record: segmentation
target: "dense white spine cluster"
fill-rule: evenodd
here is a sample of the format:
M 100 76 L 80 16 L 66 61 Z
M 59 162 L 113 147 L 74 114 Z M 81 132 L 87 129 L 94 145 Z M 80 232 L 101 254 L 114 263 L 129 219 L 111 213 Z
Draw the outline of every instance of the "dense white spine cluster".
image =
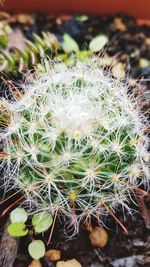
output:
M 32 78 L 32 82 L 27 81 L 21 88 L 23 92 L 22 97 L 13 101 L 0 98 L 0 104 L 2 109 L 4 127 L 1 128 L 0 139 L 3 145 L 3 159 L 1 165 L 4 170 L 4 180 L 12 186 L 21 188 L 25 195 L 24 202 L 36 207 L 36 212 L 44 209 L 53 214 L 57 211 L 77 220 L 94 215 L 110 208 L 115 208 L 119 203 L 127 208 L 127 197 L 140 182 L 144 182 L 148 173 L 145 163 L 149 161 L 148 146 L 148 140 L 142 129 L 147 126 L 146 120 L 142 115 L 138 104 L 132 94 L 128 95 L 128 85 L 103 73 L 96 61 L 88 65 L 79 62 L 76 67 L 68 68 L 63 64 L 56 63 L 51 66 L 49 71 Z

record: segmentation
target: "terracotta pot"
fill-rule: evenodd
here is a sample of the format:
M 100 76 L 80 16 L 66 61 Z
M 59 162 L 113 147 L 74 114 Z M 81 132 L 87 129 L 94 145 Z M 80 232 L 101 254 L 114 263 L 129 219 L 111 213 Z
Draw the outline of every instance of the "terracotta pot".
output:
M 123 12 L 141 19 L 150 19 L 150 0 L 5 0 L 5 3 L 3 7 L 3 10 L 13 12 L 44 12 L 54 14 L 62 14 L 81 12 L 81 13 L 100 14 L 106 14 L 108 13 L 113 14 L 117 12 Z

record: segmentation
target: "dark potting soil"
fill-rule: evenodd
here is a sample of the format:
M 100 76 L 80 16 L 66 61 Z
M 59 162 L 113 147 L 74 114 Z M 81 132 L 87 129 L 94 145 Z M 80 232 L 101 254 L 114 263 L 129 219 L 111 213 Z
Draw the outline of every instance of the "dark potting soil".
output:
M 125 214 L 125 221 L 122 217 L 122 214 L 117 214 L 117 218 L 124 223 L 130 233 L 127 237 L 124 233 L 118 226 L 111 217 L 107 218 L 106 222 L 107 228 L 106 228 L 109 238 L 107 245 L 103 248 L 94 248 L 91 244 L 89 240 L 87 231 L 81 229 L 77 237 L 69 240 L 69 238 L 65 238 L 63 233 L 58 225 L 54 230 L 54 234 L 49 248 L 57 249 L 61 249 L 62 260 L 66 260 L 75 258 L 80 262 L 82 267 L 146 267 L 150 267 L 150 230 L 146 228 L 144 222 L 139 213 L 135 213 L 134 215 Z M 31 260 L 27 252 L 27 239 L 22 239 L 20 244 L 20 248 L 15 261 L 14 267 L 19 267 L 28 266 Z M 41 261 L 43 266 L 47 267 L 49 266 L 54 267 L 56 266 L 54 262 L 50 262 L 45 256 Z
M 106 50 L 107 56 L 111 57 L 115 56 L 118 62 L 125 64 L 127 72 L 132 75 L 132 77 L 137 79 L 143 77 L 146 79 L 150 79 L 150 23 L 145 23 L 141 21 L 138 21 L 134 18 L 124 14 L 118 14 L 115 16 L 109 15 L 98 17 L 99 16 L 76 15 L 73 16 L 67 15 L 58 16 L 37 14 L 27 15 L 23 14 L 11 15 L 0 12 L 1 32 L 1 37 L 4 34 L 8 35 L 10 29 L 8 30 L 7 26 L 11 27 L 11 32 L 9 35 L 9 42 L 6 48 L 0 37 L 0 51 L 9 52 L 15 51 L 15 47 L 19 47 L 19 49 L 25 49 L 25 45 L 24 38 L 34 42 L 34 33 L 42 37 L 42 32 L 49 32 L 54 34 L 60 43 L 62 42 L 64 33 L 68 33 L 78 44 L 81 50 L 85 49 L 88 50 L 89 44 L 92 39 L 97 36 L 103 34 L 107 36 L 110 42 L 103 48 Z M 2 70 L 6 69 L 3 66 Z
M 68 33 L 79 45 L 80 49 L 88 49 L 90 41 L 96 36 L 102 34 L 106 35 L 109 39 L 109 43 L 106 49 L 107 57 L 117 57 L 118 66 L 121 71 L 123 66 L 130 75 L 131 79 L 139 79 L 143 77 L 145 88 L 146 86 L 147 96 L 145 100 L 145 105 L 150 106 L 150 85 L 149 81 L 150 77 L 150 23 L 145 23 L 138 21 L 134 18 L 124 14 L 118 14 L 115 16 L 110 15 L 98 17 L 99 16 L 67 15 L 57 16 L 37 14 L 27 15 L 22 14 L 9 16 L 0 13 L 1 21 L 10 26 L 12 31 L 11 35 L 18 40 L 19 35 L 19 43 L 24 47 L 24 38 L 34 42 L 33 33 L 42 36 L 42 31 L 54 33 L 59 41 L 62 41 L 64 33 Z M 103 248 L 94 248 L 91 244 L 88 237 L 88 233 L 85 229 L 81 229 L 79 235 L 72 239 L 65 238 L 62 229 L 62 225 L 58 222 L 54 230 L 52 241 L 48 248 L 56 248 L 61 250 L 62 255 L 61 259 L 64 260 L 75 258 L 80 262 L 83 267 L 150 267 L 150 221 L 149 198 L 141 203 L 141 209 L 137 206 L 132 207 L 134 210 L 132 216 L 128 213 L 124 214 L 122 211 L 118 211 L 117 217 L 125 226 L 130 233 L 127 237 L 111 216 L 108 216 L 105 220 L 106 231 L 108 232 L 108 244 Z M 27 267 L 31 262 L 27 249 L 29 238 L 21 238 L 18 252 L 13 267 Z M 50 262 L 45 256 L 41 261 L 43 267 L 55 267 L 56 263 Z M 9 42 L 9 47 L 5 48 L 0 46 L 0 51 L 5 50 L 14 51 L 13 44 Z M 1 220 L 1 236 L 4 229 L 4 224 L 7 220 L 8 216 Z M 9 250 L 11 244 L 9 238 L 6 244 Z M 2 75 L 6 78 L 8 76 L 5 70 Z M 141 210 L 143 210 L 145 218 L 143 219 Z M 48 232 L 43 238 L 47 240 Z M 10 267 L 13 265 L 7 266 L 2 263 L 1 266 Z M 115 75 L 115 69 L 113 74 Z

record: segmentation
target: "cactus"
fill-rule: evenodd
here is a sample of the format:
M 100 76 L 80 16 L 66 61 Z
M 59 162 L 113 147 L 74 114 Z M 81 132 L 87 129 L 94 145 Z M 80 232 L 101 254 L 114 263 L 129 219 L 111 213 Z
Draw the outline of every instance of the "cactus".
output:
M 26 49 L 24 50 L 15 47 L 13 52 L 8 51 L 0 50 L 0 57 L 1 71 L 5 71 L 9 74 L 14 74 L 17 76 L 19 71 L 20 72 L 24 71 L 26 70 L 30 68 L 30 69 L 37 65 L 37 64 L 42 61 L 40 60 L 45 58 L 56 54 L 57 49 L 59 49 L 60 45 L 56 37 L 52 34 L 43 32 L 42 34 L 42 38 L 35 34 L 33 34 L 34 43 L 26 39 L 25 40 Z M 7 46 L 7 42 L 5 39 L 5 47 Z
M 78 58 L 80 61 L 84 61 L 91 57 L 91 52 L 87 50 L 79 51 L 77 43 L 68 35 L 64 34 L 63 38 L 64 40 L 61 44 L 54 35 L 48 32 L 42 32 L 42 37 L 41 37 L 34 33 L 33 35 L 34 43 L 26 39 L 25 40 L 26 49 L 24 50 L 14 47 L 14 51 L 12 52 L 6 50 L 0 49 L 0 59 L 1 71 L 6 72 L 9 76 L 13 75 L 18 76 L 18 74 L 27 71 L 28 69 L 32 69 L 36 67 L 41 66 L 41 61 L 48 61 L 50 57 L 55 59 L 55 58 L 63 60 L 67 65 L 74 65 Z M 4 34 L 0 40 L 0 46 L 7 48 L 8 36 L 7 32 L 11 31 L 11 28 L 7 27 L 3 29 Z M 71 40 L 71 44 L 66 39 L 66 35 Z M 76 51 L 74 47 L 74 46 L 76 47 Z M 73 43 L 74 45 L 71 45 Z
M 13 187 L 23 192 L 23 204 L 30 210 L 31 214 L 45 210 L 53 216 L 55 213 L 66 216 L 77 225 L 83 219 L 90 220 L 91 216 L 96 216 L 97 220 L 102 220 L 100 214 L 111 212 L 120 205 L 128 209 L 128 203 L 134 191 L 143 192 L 137 187 L 142 183 L 144 184 L 148 176 L 147 163 L 149 159 L 148 150 L 148 137 L 143 133 L 148 122 L 140 110 L 139 93 L 130 92 L 128 84 L 112 77 L 110 73 L 105 73 L 100 68 L 97 58 L 88 63 L 78 62 L 75 67 L 67 67 L 66 64 L 50 62 L 46 72 L 27 75 L 26 82 L 20 85 L 20 90 L 14 88 L 13 93 L 13 99 L 0 98 L 1 112 L 1 127 L 0 137 L 3 147 L 1 168 L 3 168 L 5 184 L 8 190 Z

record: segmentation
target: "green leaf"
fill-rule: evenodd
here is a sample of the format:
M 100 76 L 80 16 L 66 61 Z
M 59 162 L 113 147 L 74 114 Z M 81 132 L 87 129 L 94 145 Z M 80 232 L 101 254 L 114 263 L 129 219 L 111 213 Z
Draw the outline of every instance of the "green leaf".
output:
M 40 212 L 42 213 L 35 214 L 32 219 L 32 225 L 33 225 L 36 232 L 39 233 L 46 231 L 51 225 L 53 221 L 53 219 L 51 215 L 50 215 L 46 212 Z
M 76 20 L 83 22 L 88 20 L 89 17 L 86 15 L 82 15 L 80 16 L 76 16 Z
M 35 41 L 35 43 L 36 43 L 43 47 L 44 46 L 44 42 L 40 36 L 35 33 L 33 33 L 33 37 Z
M 19 237 L 27 235 L 28 231 L 26 228 L 26 225 L 24 223 L 20 222 L 18 223 L 13 223 L 9 225 L 7 229 L 9 234 L 12 236 L 17 237 Z
M 25 223 L 27 221 L 28 215 L 26 211 L 22 208 L 17 208 L 13 210 L 10 215 L 10 219 L 12 223 L 16 223 L 20 222 Z
M 79 47 L 77 43 L 71 36 L 66 33 L 63 35 L 63 40 L 62 47 L 63 49 L 66 53 L 77 52 L 79 51 Z
M 43 242 L 44 241 L 39 240 L 35 240 L 33 241 L 29 244 L 28 249 L 29 253 L 33 259 L 37 260 L 43 257 L 45 253 L 45 246 Z
M 92 39 L 89 45 L 90 50 L 93 52 L 99 52 L 108 42 L 108 37 L 105 35 L 100 35 Z
M 32 51 L 34 53 L 38 53 L 38 47 L 30 41 L 25 39 L 25 43 L 27 46 L 29 51 Z
M 27 52 L 17 47 L 15 47 L 15 50 L 18 51 L 19 57 L 20 55 L 23 59 L 28 60 L 29 57 Z

